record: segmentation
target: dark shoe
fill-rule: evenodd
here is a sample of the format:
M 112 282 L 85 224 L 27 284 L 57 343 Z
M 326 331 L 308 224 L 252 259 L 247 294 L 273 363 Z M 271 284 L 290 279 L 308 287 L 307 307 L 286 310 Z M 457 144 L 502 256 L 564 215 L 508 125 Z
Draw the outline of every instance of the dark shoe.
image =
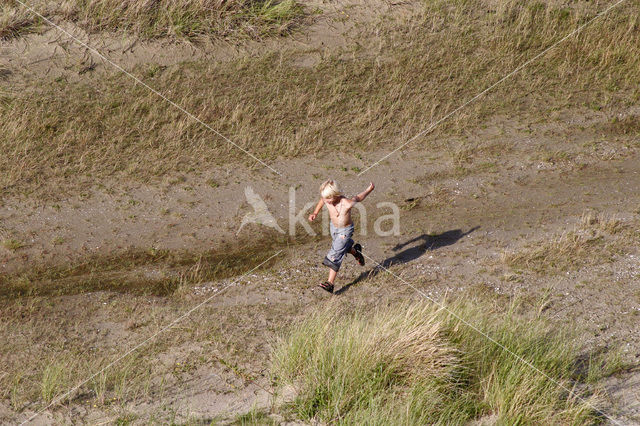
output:
M 327 281 L 320 284 L 319 285 L 321 288 L 333 294 L 334 289 L 334 285 L 331 283 Z
M 354 256 L 362 267 L 363 266 L 365 265 L 365 260 L 361 252 L 362 252 L 362 246 L 358 243 L 356 243 L 353 247 L 356 253 Z

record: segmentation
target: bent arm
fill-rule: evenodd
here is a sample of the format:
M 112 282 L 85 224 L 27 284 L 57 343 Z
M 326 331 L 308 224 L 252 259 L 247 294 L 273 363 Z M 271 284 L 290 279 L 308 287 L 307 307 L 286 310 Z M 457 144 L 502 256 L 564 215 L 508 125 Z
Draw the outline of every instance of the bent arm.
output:
M 363 201 L 373 190 L 374 188 L 374 184 L 372 183 L 370 183 L 369 187 L 364 191 L 360 193 L 354 197 L 353 198 L 354 201 L 359 202 Z
M 314 209 L 313 213 L 309 215 L 309 221 L 314 221 L 317 216 L 317 215 L 322 208 L 324 201 L 321 197 Z

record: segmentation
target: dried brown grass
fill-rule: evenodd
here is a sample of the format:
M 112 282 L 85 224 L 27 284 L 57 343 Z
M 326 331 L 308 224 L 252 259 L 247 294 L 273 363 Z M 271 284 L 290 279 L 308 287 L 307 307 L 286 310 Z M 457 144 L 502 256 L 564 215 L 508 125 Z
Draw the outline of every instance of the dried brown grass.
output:
M 21 270 L 0 275 L 0 300 L 9 300 L 26 296 L 58 296 L 100 291 L 109 291 L 122 293 L 166 296 L 192 288 L 195 284 L 239 275 L 250 269 L 248 265 L 257 264 L 268 259 L 281 247 L 293 244 L 304 244 L 311 239 L 300 237 L 294 241 L 279 235 L 266 234 L 268 236 L 255 236 L 250 245 L 243 241 L 220 246 L 213 249 L 200 251 L 147 249 L 140 248 L 88 256 L 67 263 L 55 264 L 43 264 L 33 263 Z
M 614 214 L 610 214 L 602 212 L 598 213 L 591 211 L 583 213 L 580 222 L 583 229 L 593 229 L 601 233 L 616 234 L 624 228 L 624 223 Z
M 585 2 L 566 9 L 540 3 L 508 2 L 488 11 L 479 1 L 454 3 L 437 2 L 426 7 L 424 14 L 401 22 L 384 22 L 376 34 L 363 30 L 364 48 L 330 54 L 312 69 L 295 66 L 300 51 L 273 52 L 224 64 L 192 63 L 163 68 L 153 65 L 136 69 L 135 74 L 235 142 L 264 160 L 344 149 L 368 151 L 382 147 L 397 146 L 534 55 L 594 15 L 601 7 Z M 254 162 L 241 152 L 125 76 L 88 76 L 80 82 L 48 81 L 19 93 L 11 90 L 0 105 L 0 144 L 5 154 L 0 159 L 0 187 L 4 192 L 58 196 L 108 178 L 149 182 L 167 174 L 193 172 L 227 162 Z M 606 106 L 625 105 L 640 96 L 640 32 L 637 5 L 629 2 L 587 27 L 579 36 L 573 37 L 438 128 L 433 137 L 415 141 L 412 146 L 438 150 L 438 135 L 466 131 L 495 115 L 544 114 L 550 109 L 578 107 L 597 98 Z
M 527 269 L 542 274 L 546 274 L 570 270 L 575 270 L 586 265 L 592 265 L 613 261 L 624 244 L 624 238 L 618 240 L 613 236 L 624 228 L 624 224 L 616 216 L 602 213 L 596 214 L 587 211 L 582 216 L 578 225 L 572 230 L 565 232 L 546 241 L 539 242 L 516 250 L 502 253 L 502 261 L 512 268 L 519 270 Z
M 59 2 L 52 3 L 45 1 L 25 1 L 24 3 L 49 19 L 60 22 L 71 22 L 92 33 L 103 31 L 115 32 L 148 39 L 153 38 L 166 37 L 174 39 L 194 41 L 204 37 L 225 37 L 255 38 L 272 34 L 281 35 L 286 34 L 298 23 L 302 13 L 302 7 L 293 0 L 227 0 L 144 0 L 134 1 L 112 0 L 64 0 Z M 10 38 L 29 32 L 35 32 L 47 27 L 40 26 L 40 18 L 17 2 L 10 0 L 2 0 L 2 8 L 0 12 L 0 38 Z
M 11 0 L 0 0 L 0 41 L 10 39 L 26 33 L 35 32 L 40 28 L 40 19 L 26 9 L 20 6 L 15 2 Z

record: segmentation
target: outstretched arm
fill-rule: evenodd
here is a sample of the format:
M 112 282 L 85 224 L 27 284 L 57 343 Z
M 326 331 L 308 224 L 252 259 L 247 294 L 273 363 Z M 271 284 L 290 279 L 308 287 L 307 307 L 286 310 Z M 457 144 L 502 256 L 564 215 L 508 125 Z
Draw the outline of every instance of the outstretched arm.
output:
M 373 183 L 374 182 L 371 182 L 367 189 L 354 197 L 353 200 L 357 202 L 361 202 L 362 201 L 373 191 L 375 187 Z
M 313 212 L 309 217 L 308 219 L 309 221 L 313 221 L 317 216 L 321 209 L 324 204 L 324 200 L 321 198 L 320 198 Z

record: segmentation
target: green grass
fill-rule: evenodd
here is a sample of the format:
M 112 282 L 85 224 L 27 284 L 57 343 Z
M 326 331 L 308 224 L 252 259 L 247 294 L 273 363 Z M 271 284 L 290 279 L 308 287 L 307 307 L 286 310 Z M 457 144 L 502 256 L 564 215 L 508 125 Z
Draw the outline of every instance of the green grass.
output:
M 254 38 L 269 35 L 283 35 L 289 33 L 303 15 L 302 7 L 294 0 L 234 0 L 221 2 L 213 0 L 162 0 L 155 2 L 112 0 L 67 0 L 56 4 L 47 4 L 41 1 L 25 2 L 40 13 L 55 22 L 70 21 L 90 32 L 109 31 L 148 39 L 161 37 L 194 41 L 207 37 L 225 37 Z M 36 32 L 46 27 L 37 16 L 28 11 L 18 3 L 11 0 L 2 0 L 0 12 L 0 38 L 6 39 L 30 32 Z
M 16 239 L 10 238 L 9 239 L 5 239 L 0 242 L 0 245 L 6 249 L 10 251 L 15 251 L 23 247 L 24 247 L 24 243 Z
M 236 426 L 261 425 L 261 426 L 268 425 L 273 425 L 273 426 L 281 424 L 269 417 L 268 413 L 263 410 L 254 407 L 249 411 L 243 414 L 237 416 L 230 424 Z
M 540 3 L 535 8 L 526 2 L 511 2 L 489 11 L 477 1 L 447 2 L 429 2 L 422 13 L 397 22 L 390 19 L 380 24 L 378 34 L 362 28 L 361 45 L 325 51 L 322 60 L 313 68 L 300 68 L 295 62 L 305 51 L 269 51 L 260 56 L 225 63 L 195 62 L 160 68 L 154 65 L 139 66 L 134 73 L 236 143 L 266 161 L 332 151 L 348 146 L 355 153 L 398 145 L 479 92 L 594 15 L 597 6 L 586 2 L 566 10 Z M 249 162 L 247 156 L 122 74 L 88 75 L 80 81 L 42 81 L 21 92 L 8 87 L 0 105 L 0 145 L 4 154 L 0 159 L 0 187 L 3 192 L 63 197 L 65 191 L 80 192 L 104 178 L 142 182 L 158 181 L 168 175 L 197 172 L 226 162 Z M 635 104 L 640 97 L 640 29 L 636 22 L 639 6 L 630 1 L 600 19 L 503 84 L 438 127 L 433 136 L 414 141 L 412 147 L 436 151 L 441 134 L 461 134 L 497 116 L 545 117 L 550 109 L 581 108 L 584 103 L 597 97 L 606 109 Z M 464 146 L 456 157 L 466 156 Z M 612 91 L 610 81 L 618 85 Z
M 45 346 L 54 344 L 54 348 L 44 348 L 38 344 L 31 348 L 39 354 L 33 358 L 22 354 L 22 363 L 12 354 L 4 354 L 9 362 L 7 366 L 7 374 L 12 380 L 11 389 L 3 389 L 0 395 L 4 398 L 11 393 L 11 404 L 13 411 L 20 412 L 37 403 L 43 407 L 52 402 L 65 404 L 72 401 L 76 395 L 72 394 L 65 400 L 59 399 L 75 385 L 107 366 L 113 359 L 114 348 L 101 348 L 90 353 L 76 341 L 63 343 L 64 337 L 59 340 L 48 340 Z M 109 407 L 131 398 L 138 398 L 148 393 L 153 380 L 154 368 L 153 358 L 167 348 L 165 344 L 145 348 L 142 355 L 137 353 L 114 365 L 90 380 L 83 388 L 80 404 L 90 403 L 93 407 Z M 51 359 L 41 359 L 42 355 Z
M 497 424 L 595 424 L 602 420 L 591 404 L 597 405 L 597 398 L 583 385 L 587 376 L 577 368 L 579 352 L 571 335 L 539 318 L 524 318 L 514 313 L 515 307 L 507 312 L 497 311 L 485 302 L 474 301 L 467 303 L 448 303 L 449 309 L 490 336 L 514 354 L 530 362 L 554 380 L 547 378 L 464 324 L 452 314 L 427 302 L 415 302 L 373 311 L 364 308 L 350 309 L 334 303 L 320 309 L 293 327 L 291 332 L 278 343 L 273 354 L 273 379 L 278 387 L 293 385 L 296 391 L 295 399 L 284 408 L 301 420 L 343 424 L 464 424 L 493 415 Z M 601 364 L 592 362 L 589 377 L 596 377 Z
M 45 368 L 42 377 L 41 387 L 42 391 L 42 400 L 47 403 L 52 401 L 56 394 L 68 387 L 67 379 L 68 375 L 68 372 L 65 367 L 57 363 L 52 363 Z

